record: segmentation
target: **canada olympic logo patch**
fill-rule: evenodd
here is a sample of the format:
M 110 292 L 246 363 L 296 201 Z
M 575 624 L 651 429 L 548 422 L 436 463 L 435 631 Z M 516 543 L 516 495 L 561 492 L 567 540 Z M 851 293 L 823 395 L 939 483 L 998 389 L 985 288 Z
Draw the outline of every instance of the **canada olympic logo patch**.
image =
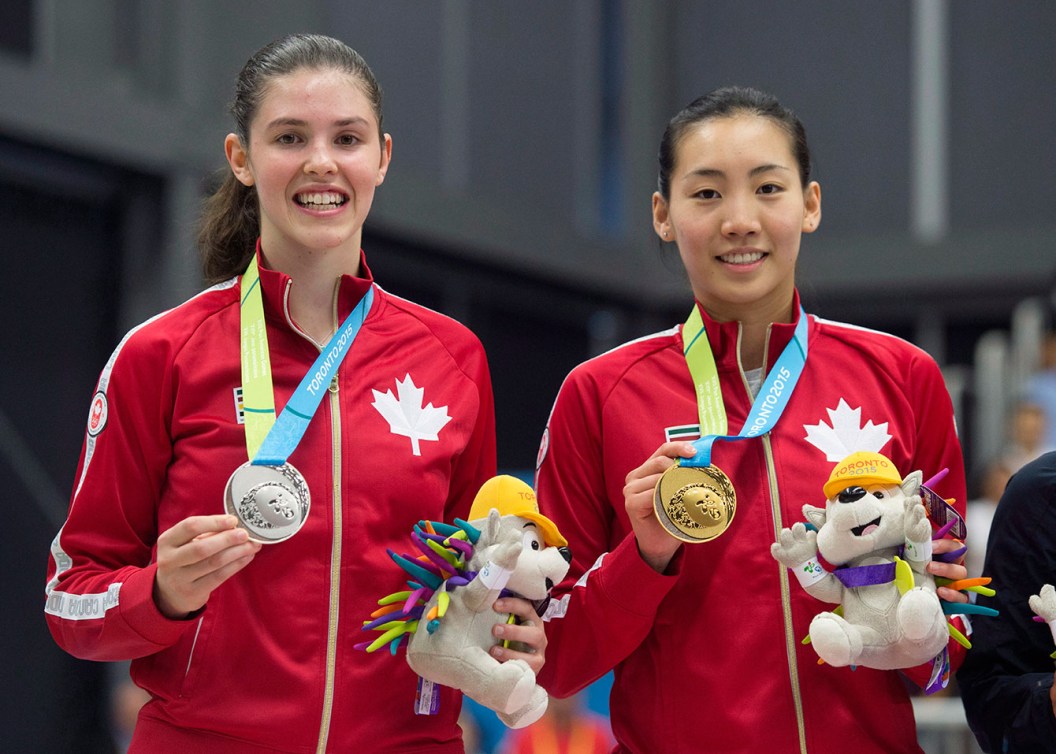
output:
M 539 470 L 548 453 L 549 445 L 549 427 L 547 426 L 544 430 L 537 455 L 536 464 L 536 470 Z
M 103 391 L 99 391 L 95 395 L 92 400 L 89 414 L 87 431 L 89 436 L 95 437 L 105 428 L 108 416 L 108 404 L 106 396 Z

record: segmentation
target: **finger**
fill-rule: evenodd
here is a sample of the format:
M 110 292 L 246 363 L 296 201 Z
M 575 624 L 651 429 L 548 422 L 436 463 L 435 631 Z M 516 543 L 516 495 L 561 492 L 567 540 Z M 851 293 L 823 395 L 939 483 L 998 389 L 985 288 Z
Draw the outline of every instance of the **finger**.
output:
M 493 627 L 492 633 L 495 638 L 507 642 L 516 642 L 524 645 L 531 654 L 546 648 L 546 638 L 545 633 L 541 626 L 530 624 L 498 624 Z
M 537 676 L 545 663 L 545 656 L 540 652 L 531 653 L 520 651 L 512 647 L 505 647 L 501 644 L 492 647 L 488 653 L 495 659 L 500 662 L 506 662 L 512 660 L 520 660 L 526 663 Z
M 201 575 L 196 576 L 195 581 L 227 568 L 233 562 L 256 555 L 262 547 L 260 543 L 247 540 L 237 544 L 226 547 L 187 568 L 188 574 L 196 572 Z
M 509 646 L 502 644 L 497 644 L 488 651 L 495 659 L 501 662 L 520 659 L 530 665 L 535 672 L 542 668 L 545 661 L 545 656 L 539 652 L 533 651 L 525 651 L 520 644 L 512 644 Z
M 953 603 L 967 603 L 969 600 L 968 595 L 962 592 L 945 587 L 939 587 L 937 590 L 937 596 L 941 599 Z
M 954 551 L 964 546 L 964 542 L 954 538 L 948 538 L 948 537 L 932 541 L 933 554 L 940 554 Z
M 692 443 L 681 441 L 673 441 L 664 443 L 657 448 L 651 455 L 648 460 L 663 459 L 674 460 L 681 457 L 691 457 L 695 455 L 697 451 L 696 447 Z
M 214 590 L 252 562 L 260 548 L 259 544 L 257 547 L 248 553 L 237 557 L 194 581 L 194 588 L 204 591 L 208 594 Z
M 967 578 L 967 569 L 964 565 L 957 563 L 944 563 L 940 561 L 929 561 L 926 566 L 927 572 L 933 575 L 956 580 Z
M 200 535 L 188 542 L 176 548 L 168 547 L 163 549 L 159 547 L 159 567 L 174 568 L 188 568 L 191 572 L 191 578 L 196 578 L 216 566 L 210 566 L 210 561 L 231 548 L 247 547 L 254 550 L 260 547 L 259 543 L 249 541 L 248 533 L 243 529 L 237 528 L 219 532 L 212 532 L 205 536 Z
M 240 544 L 226 548 L 202 561 L 196 561 L 188 565 L 174 565 L 171 558 L 165 560 L 159 559 L 155 577 L 156 599 L 159 609 L 170 617 L 177 618 L 196 610 L 204 605 L 213 589 L 232 575 L 246 566 L 261 548 L 260 543 L 245 541 Z M 218 540 L 227 533 L 214 535 L 211 540 Z
M 496 600 L 492 608 L 497 612 L 504 614 L 512 614 L 516 616 L 523 622 L 534 621 L 538 620 L 538 616 L 532 603 L 524 599 L 513 597 L 507 597 Z
M 624 480 L 628 483 L 632 480 L 661 473 L 671 466 L 677 458 L 689 458 L 696 455 L 696 449 L 691 443 L 681 442 L 671 442 L 663 444 L 640 466 L 630 472 Z
M 163 546 L 178 547 L 183 545 L 206 533 L 213 533 L 235 529 L 239 523 L 235 516 L 223 514 L 205 516 L 194 516 L 184 519 L 161 534 L 158 540 L 159 547 Z

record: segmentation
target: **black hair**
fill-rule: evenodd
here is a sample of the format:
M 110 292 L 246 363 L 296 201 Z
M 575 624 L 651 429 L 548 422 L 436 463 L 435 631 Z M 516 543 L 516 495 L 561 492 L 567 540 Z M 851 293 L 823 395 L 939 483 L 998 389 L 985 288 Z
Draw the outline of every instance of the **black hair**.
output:
M 661 140 L 658 156 L 658 191 L 665 200 L 670 199 L 670 179 L 680 142 L 691 127 L 715 118 L 730 117 L 743 113 L 769 118 L 787 133 L 792 143 L 792 151 L 798 164 L 802 186 L 806 188 L 810 177 L 810 152 L 804 128 L 798 117 L 771 95 L 755 89 L 742 87 L 727 87 L 717 89 L 694 100 L 670 120 Z

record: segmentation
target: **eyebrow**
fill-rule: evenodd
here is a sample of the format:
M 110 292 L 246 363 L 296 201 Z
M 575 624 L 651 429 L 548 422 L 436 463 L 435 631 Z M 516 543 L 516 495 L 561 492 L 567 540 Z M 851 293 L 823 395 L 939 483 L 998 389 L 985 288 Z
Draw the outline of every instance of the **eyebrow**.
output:
M 522 528 L 526 528 L 530 527 L 537 528 L 535 523 L 531 522 L 526 522 Z
M 709 168 L 698 168 L 687 173 L 686 178 L 703 177 L 707 177 L 726 178 L 725 172 L 721 170 Z M 780 171 L 790 171 L 791 169 L 783 165 L 775 164 L 763 164 L 754 168 L 749 171 L 749 176 L 754 177 L 761 174 L 777 170 Z
M 285 126 L 301 127 L 308 126 L 307 121 L 295 118 L 277 118 L 268 124 L 269 128 Z M 344 118 L 334 121 L 332 125 L 338 127 L 346 127 L 352 125 L 369 125 L 367 119 L 359 116 Z

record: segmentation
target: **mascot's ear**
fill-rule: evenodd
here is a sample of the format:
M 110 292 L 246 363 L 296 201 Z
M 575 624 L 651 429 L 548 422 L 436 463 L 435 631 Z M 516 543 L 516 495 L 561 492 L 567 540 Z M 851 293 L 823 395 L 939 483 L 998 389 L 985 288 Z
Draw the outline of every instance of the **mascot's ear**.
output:
M 909 474 L 901 484 L 901 489 L 905 495 L 910 496 L 917 494 L 922 484 L 922 472 L 918 470 Z
M 492 508 L 489 512 L 486 525 L 487 541 L 495 543 L 498 539 L 501 524 L 501 515 L 497 508 Z
M 804 516 L 808 522 L 816 528 L 820 530 L 825 523 L 826 519 L 826 509 L 817 507 L 805 503 L 802 509 Z

